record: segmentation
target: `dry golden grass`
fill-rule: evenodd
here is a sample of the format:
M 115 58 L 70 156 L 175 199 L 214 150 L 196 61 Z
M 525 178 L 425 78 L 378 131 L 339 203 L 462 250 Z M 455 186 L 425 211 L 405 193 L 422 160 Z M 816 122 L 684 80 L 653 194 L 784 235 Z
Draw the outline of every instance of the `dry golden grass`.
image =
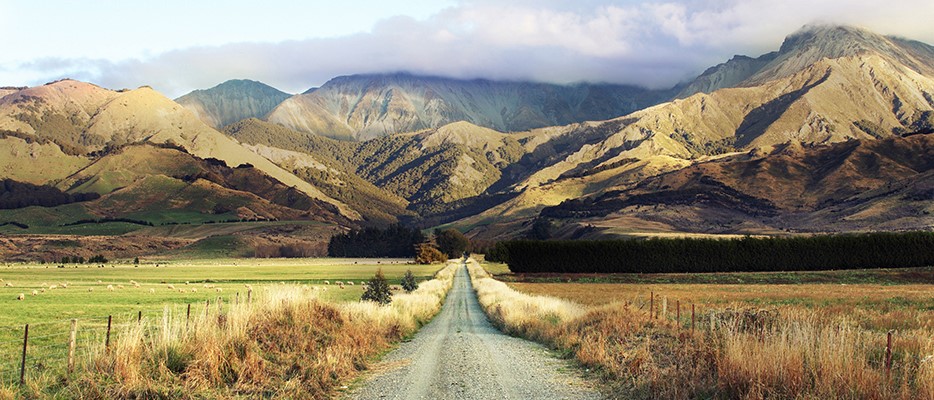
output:
M 521 292 L 490 278 L 479 265 L 470 265 L 470 272 L 482 304 L 495 323 L 507 331 L 540 341 L 567 352 L 588 367 L 598 370 L 608 381 L 616 395 L 626 398 L 721 398 L 758 399 L 771 398 L 934 399 L 934 313 L 924 307 L 934 295 L 929 285 L 879 286 L 871 285 L 674 285 L 586 284 L 509 284 Z M 895 329 L 891 372 L 887 374 L 884 362 L 887 329 Z M 695 329 L 692 333 L 689 303 L 704 303 L 697 311 Z M 657 319 L 649 313 L 649 291 L 658 294 L 654 303 Z M 675 320 L 677 299 L 682 303 L 681 321 Z M 668 314 L 661 313 L 663 301 L 667 296 Z
M 270 398 L 326 398 L 334 395 L 337 388 L 367 366 L 368 361 L 417 329 L 438 311 L 451 284 L 457 264 L 452 263 L 437 273 L 434 279 L 423 283 L 412 293 L 395 295 L 391 304 L 383 306 L 368 302 L 335 304 L 319 299 L 315 287 L 291 285 L 275 286 L 256 294 L 253 302 L 203 310 L 190 321 L 186 321 L 185 311 L 166 309 L 162 319 L 133 324 L 118 333 L 110 349 L 100 347 L 83 362 L 71 381 L 59 386 L 43 377 L 32 378 L 28 384 L 14 393 L 26 397 L 104 398 Z M 0 387 L 0 396 L 4 396 L 8 389 Z

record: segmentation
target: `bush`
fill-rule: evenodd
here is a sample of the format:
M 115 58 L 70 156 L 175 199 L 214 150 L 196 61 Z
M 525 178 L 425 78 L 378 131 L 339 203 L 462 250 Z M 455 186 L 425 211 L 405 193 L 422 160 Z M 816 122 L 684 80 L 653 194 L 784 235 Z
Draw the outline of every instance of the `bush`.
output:
M 469 240 L 460 232 L 454 229 L 441 230 L 435 230 L 435 240 L 438 246 L 439 250 L 450 258 L 460 258 L 468 248 L 470 244 Z
M 389 285 L 380 268 L 374 277 L 370 279 L 366 288 L 361 298 L 362 301 L 372 301 L 381 304 L 390 304 L 392 295 L 389 286 Z
M 415 278 L 410 269 L 406 271 L 401 283 L 402 288 L 407 292 L 411 293 L 418 288 L 418 284 Z
M 934 233 L 926 232 L 908 233 L 881 233 L 850 235 L 830 235 L 784 238 L 747 238 L 730 240 L 708 239 L 668 239 L 589 241 L 530 241 L 526 240 L 502 242 L 486 255 L 487 260 L 507 262 L 511 271 L 518 273 L 680 273 L 760 271 L 793 271 L 920 267 L 934 265 Z
M 447 257 L 435 247 L 428 243 L 420 243 L 417 247 L 415 262 L 419 264 L 429 264 L 437 262 L 443 262 L 447 261 Z

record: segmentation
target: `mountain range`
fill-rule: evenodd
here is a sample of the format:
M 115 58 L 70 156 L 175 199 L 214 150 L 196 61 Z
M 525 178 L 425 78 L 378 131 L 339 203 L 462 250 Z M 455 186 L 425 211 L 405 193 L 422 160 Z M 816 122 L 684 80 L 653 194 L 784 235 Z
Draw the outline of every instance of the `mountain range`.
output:
M 35 185 L 47 185 L 78 201 L 57 205 L 0 210 L 0 233 L 79 234 L 73 222 L 94 220 L 114 234 L 182 238 L 173 245 L 181 251 L 225 239 L 250 246 L 303 242 L 315 250 L 336 229 L 401 221 L 426 227 L 455 226 L 478 240 L 497 240 L 525 235 L 535 220 L 550 220 L 555 237 L 570 238 L 673 234 L 792 234 L 800 232 L 931 229 L 934 225 L 934 153 L 934 46 L 845 26 L 809 26 L 788 36 L 778 50 L 757 57 L 737 56 L 670 90 L 651 90 L 631 86 L 592 84 L 563 85 L 424 77 L 408 74 L 356 75 L 337 78 L 294 97 L 258 82 L 237 80 L 170 100 L 147 88 L 116 92 L 70 79 L 32 88 L 0 88 L 0 178 Z M 0 245 L 7 256 L 27 257 L 24 246 Z M 33 186 L 14 185 L 18 199 Z

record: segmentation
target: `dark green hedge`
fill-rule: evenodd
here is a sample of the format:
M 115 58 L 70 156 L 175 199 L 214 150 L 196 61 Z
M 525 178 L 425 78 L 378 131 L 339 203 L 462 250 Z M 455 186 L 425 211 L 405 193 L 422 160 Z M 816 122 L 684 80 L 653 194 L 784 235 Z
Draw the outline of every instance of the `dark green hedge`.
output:
M 519 273 L 659 273 L 682 272 L 790 271 L 917 267 L 934 265 L 934 233 L 926 232 L 883 233 L 844 235 L 828 235 L 786 238 L 748 238 L 730 240 L 710 239 L 662 239 L 595 241 L 535 241 L 525 240 L 502 242 L 489 252 L 486 259 L 507 262 L 511 271 Z

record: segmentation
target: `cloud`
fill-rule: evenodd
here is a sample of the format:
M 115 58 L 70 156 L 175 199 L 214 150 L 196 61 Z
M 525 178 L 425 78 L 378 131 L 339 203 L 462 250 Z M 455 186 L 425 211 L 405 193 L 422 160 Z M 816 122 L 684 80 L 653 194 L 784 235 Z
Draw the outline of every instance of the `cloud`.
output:
M 83 59 L 45 60 L 13 67 L 25 76 L 47 79 L 72 76 L 114 88 L 150 85 L 172 97 L 234 78 L 256 79 L 291 92 L 299 92 L 339 75 L 404 71 L 461 78 L 531 80 L 564 83 L 584 81 L 636 84 L 651 87 L 668 87 L 736 54 L 756 55 L 779 48 L 782 38 L 806 24 L 818 22 L 860 25 L 881 33 L 899 35 L 933 43 L 934 37 L 927 18 L 934 13 L 934 2 L 915 0 L 885 3 L 843 0 L 793 0 L 778 2 L 767 0 L 592 1 L 569 2 L 557 0 L 525 1 L 467 0 L 422 20 L 405 17 L 388 18 L 376 24 L 370 32 L 337 38 L 261 43 L 237 43 L 219 46 L 177 49 L 143 60 L 108 61 Z

